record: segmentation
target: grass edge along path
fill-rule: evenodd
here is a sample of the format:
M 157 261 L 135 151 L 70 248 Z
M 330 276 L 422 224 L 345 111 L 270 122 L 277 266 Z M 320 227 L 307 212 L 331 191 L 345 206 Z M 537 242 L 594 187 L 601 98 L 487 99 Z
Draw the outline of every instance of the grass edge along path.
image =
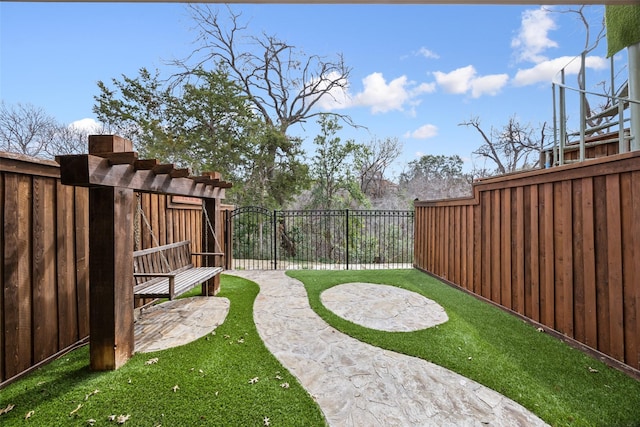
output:
M 355 338 L 378 347 L 421 358 L 447 368 L 493 389 L 526 407 L 548 423 L 555 426 L 640 426 L 640 382 L 571 347 L 554 337 L 537 331 L 533 326 L 514 316 L 417 270 L 321 271 L 291 270 L 288 275 L 304 283 L 312 309 L 333 327 Z M 321 293 L 332 286 L 350 282 L 364 282 L 392 285 L 418 293 L 435 301 L 445 308 L 450 321 L 435 327 L 415 332 L 386 332 L 369 329 L 343 319 L 324 307 L 320 298 Z
M 39 426 L 67 425 L 72 426 L 116 426 L 119 416 L 126 417 L 125 426 L 266 426 L 326 426 L 323 414 L 313 399 L 267 349 L 258 334 L 253 319 L 253 304 L 259 289 L 255 283 L 238 277 L 223 275 L 220 296 L 230 298 L 230 310 L 224 323 L 212 334 L 183 346 L 147 354 L 137 354 L 116 372 L 90 372 L 88 346 L 74 351 L 0 390 L 0 411 L 10 405 L 15 405 L 11 411 L 0 416 L 0 423 L 3 427 L 28 425 Z M 185 296 L 197 295 L 199 287 Z

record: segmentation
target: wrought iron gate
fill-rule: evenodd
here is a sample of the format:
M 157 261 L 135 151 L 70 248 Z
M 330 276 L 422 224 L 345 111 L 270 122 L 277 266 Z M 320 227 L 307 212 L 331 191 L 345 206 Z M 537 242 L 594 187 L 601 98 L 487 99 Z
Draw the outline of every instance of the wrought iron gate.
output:
M 231 267 L 235 269 L 358 269 L 413 268 L 413 211 L 369 210 L 320 210 L 272 211 L 259 207 L 244 207 L 232 210 L 227 218 L 227 230 L 231 231 L 231 249 L 226 252 L 232 254 Z

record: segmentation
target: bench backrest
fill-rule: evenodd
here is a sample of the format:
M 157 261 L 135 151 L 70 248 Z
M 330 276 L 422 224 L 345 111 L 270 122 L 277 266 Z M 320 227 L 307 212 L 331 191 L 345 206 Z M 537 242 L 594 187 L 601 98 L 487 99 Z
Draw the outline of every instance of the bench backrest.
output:
M 133 253 L 134 267 L 134 273 L 144 273 L 155 272 L 168 273 L 192 265 L 190 244 L 191 246 L 191 241 L 183 241 L 152 248 L 140 250 Z M 151 279 L 149 278 L 137 278 L 136 282 L 139 284 Z

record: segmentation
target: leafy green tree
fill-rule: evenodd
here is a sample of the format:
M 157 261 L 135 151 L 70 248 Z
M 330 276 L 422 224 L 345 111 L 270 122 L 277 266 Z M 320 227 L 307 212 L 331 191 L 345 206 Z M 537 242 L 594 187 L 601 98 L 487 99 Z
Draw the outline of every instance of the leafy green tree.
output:
M 94 113 L 112 131 L 133 140 L 137 149 L 143 156 L 155 158 L 191 169 L 195 173 L 206 170 L 220 171 L 225 178 L 234 182 L 234 188 L 227 193 L 233 203 L 254 203 L 272 207 L 281 205 L 307 183 L 308 168 L 302 164 L 299 144 L 290 140 L 266 124 L 254 111 L 251 104 L 235 82 L 230 80 L 223 66 L 213 71 L 196 70 L 192 75 L 196 77 L 177 86 L 161 80 L 157 70 L 154 75 L 142 68 L 136 78 L 123 76 L 122 80 L 112 79 L 113 90 L 102 82 L 97 83 L 101 93 L 95 99 Z
M 143 67 L 135 79 L 124 75 L 122 80 L 112 79 L 113 90 L 101 81 L 97 83 L 101 93 L 95 97 L 96 103 L 93 109 L 99 120 L 106 124 L 110 130 L 134 141 L 137 149 L 142 155 L 159 159 L 192 168 L 194 172 L 210 169 L 219 170 L 227 176 L 236 177 L 234 167 L 243 164 L 242 153 L 248 151 L 246 134 L 256 120 L 244 98 L 240 95 L 237 87 L 227 79 L 223 68 L 210 72 L 199 71 L 197 84 L 188 83 L 178 88 L 171 88 L 159 79 L 159 73 L 151 74 Z
M 336 209 L 349 207 L 352 203 L 363 204 L 367 199 L 361 191 L 357 175 L 357 168 L 355 164 L 355 159 L 364 152 L 364 146 L 356 143 L 352 140 L 342 141 L 337 134 L 342 128 L 334 116 L 322 115 L 318 120 L 320 127 L 320 134 L 313 140 L 316 147 L 316 153 L 312 159 L 311 172 L 313 183 L 311 204 L 313 208 L 322 209 Z

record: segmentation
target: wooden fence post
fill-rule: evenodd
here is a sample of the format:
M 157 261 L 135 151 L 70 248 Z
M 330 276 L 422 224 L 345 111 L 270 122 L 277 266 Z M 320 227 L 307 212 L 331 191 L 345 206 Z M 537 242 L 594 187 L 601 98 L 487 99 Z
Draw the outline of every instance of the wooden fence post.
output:
M 133 312 L 133 228 L 134 194 L 132 189 L 117 187 L 98 187 L 89 189 L 89 202 L 90 224 L 89 230 L 90 276 L 90 369 L 99 371 L 118 369 L 132 356 L 134 349 Z M 116 135 L 89 136 L 89 154 L 97 154 L 107 152 L 132 152 L 132 142 Z
M 132 284 L 133 270 L 133 218 L 134 199 L 133 190 L 115 187 L 91 188 L 89 192 L 90 228 L 89 232 L 90 268 L 90 352 L 91 370 L 114 370 L 123 365 L 132 355 L 134 348 L 133 317 L 133 288 Z

